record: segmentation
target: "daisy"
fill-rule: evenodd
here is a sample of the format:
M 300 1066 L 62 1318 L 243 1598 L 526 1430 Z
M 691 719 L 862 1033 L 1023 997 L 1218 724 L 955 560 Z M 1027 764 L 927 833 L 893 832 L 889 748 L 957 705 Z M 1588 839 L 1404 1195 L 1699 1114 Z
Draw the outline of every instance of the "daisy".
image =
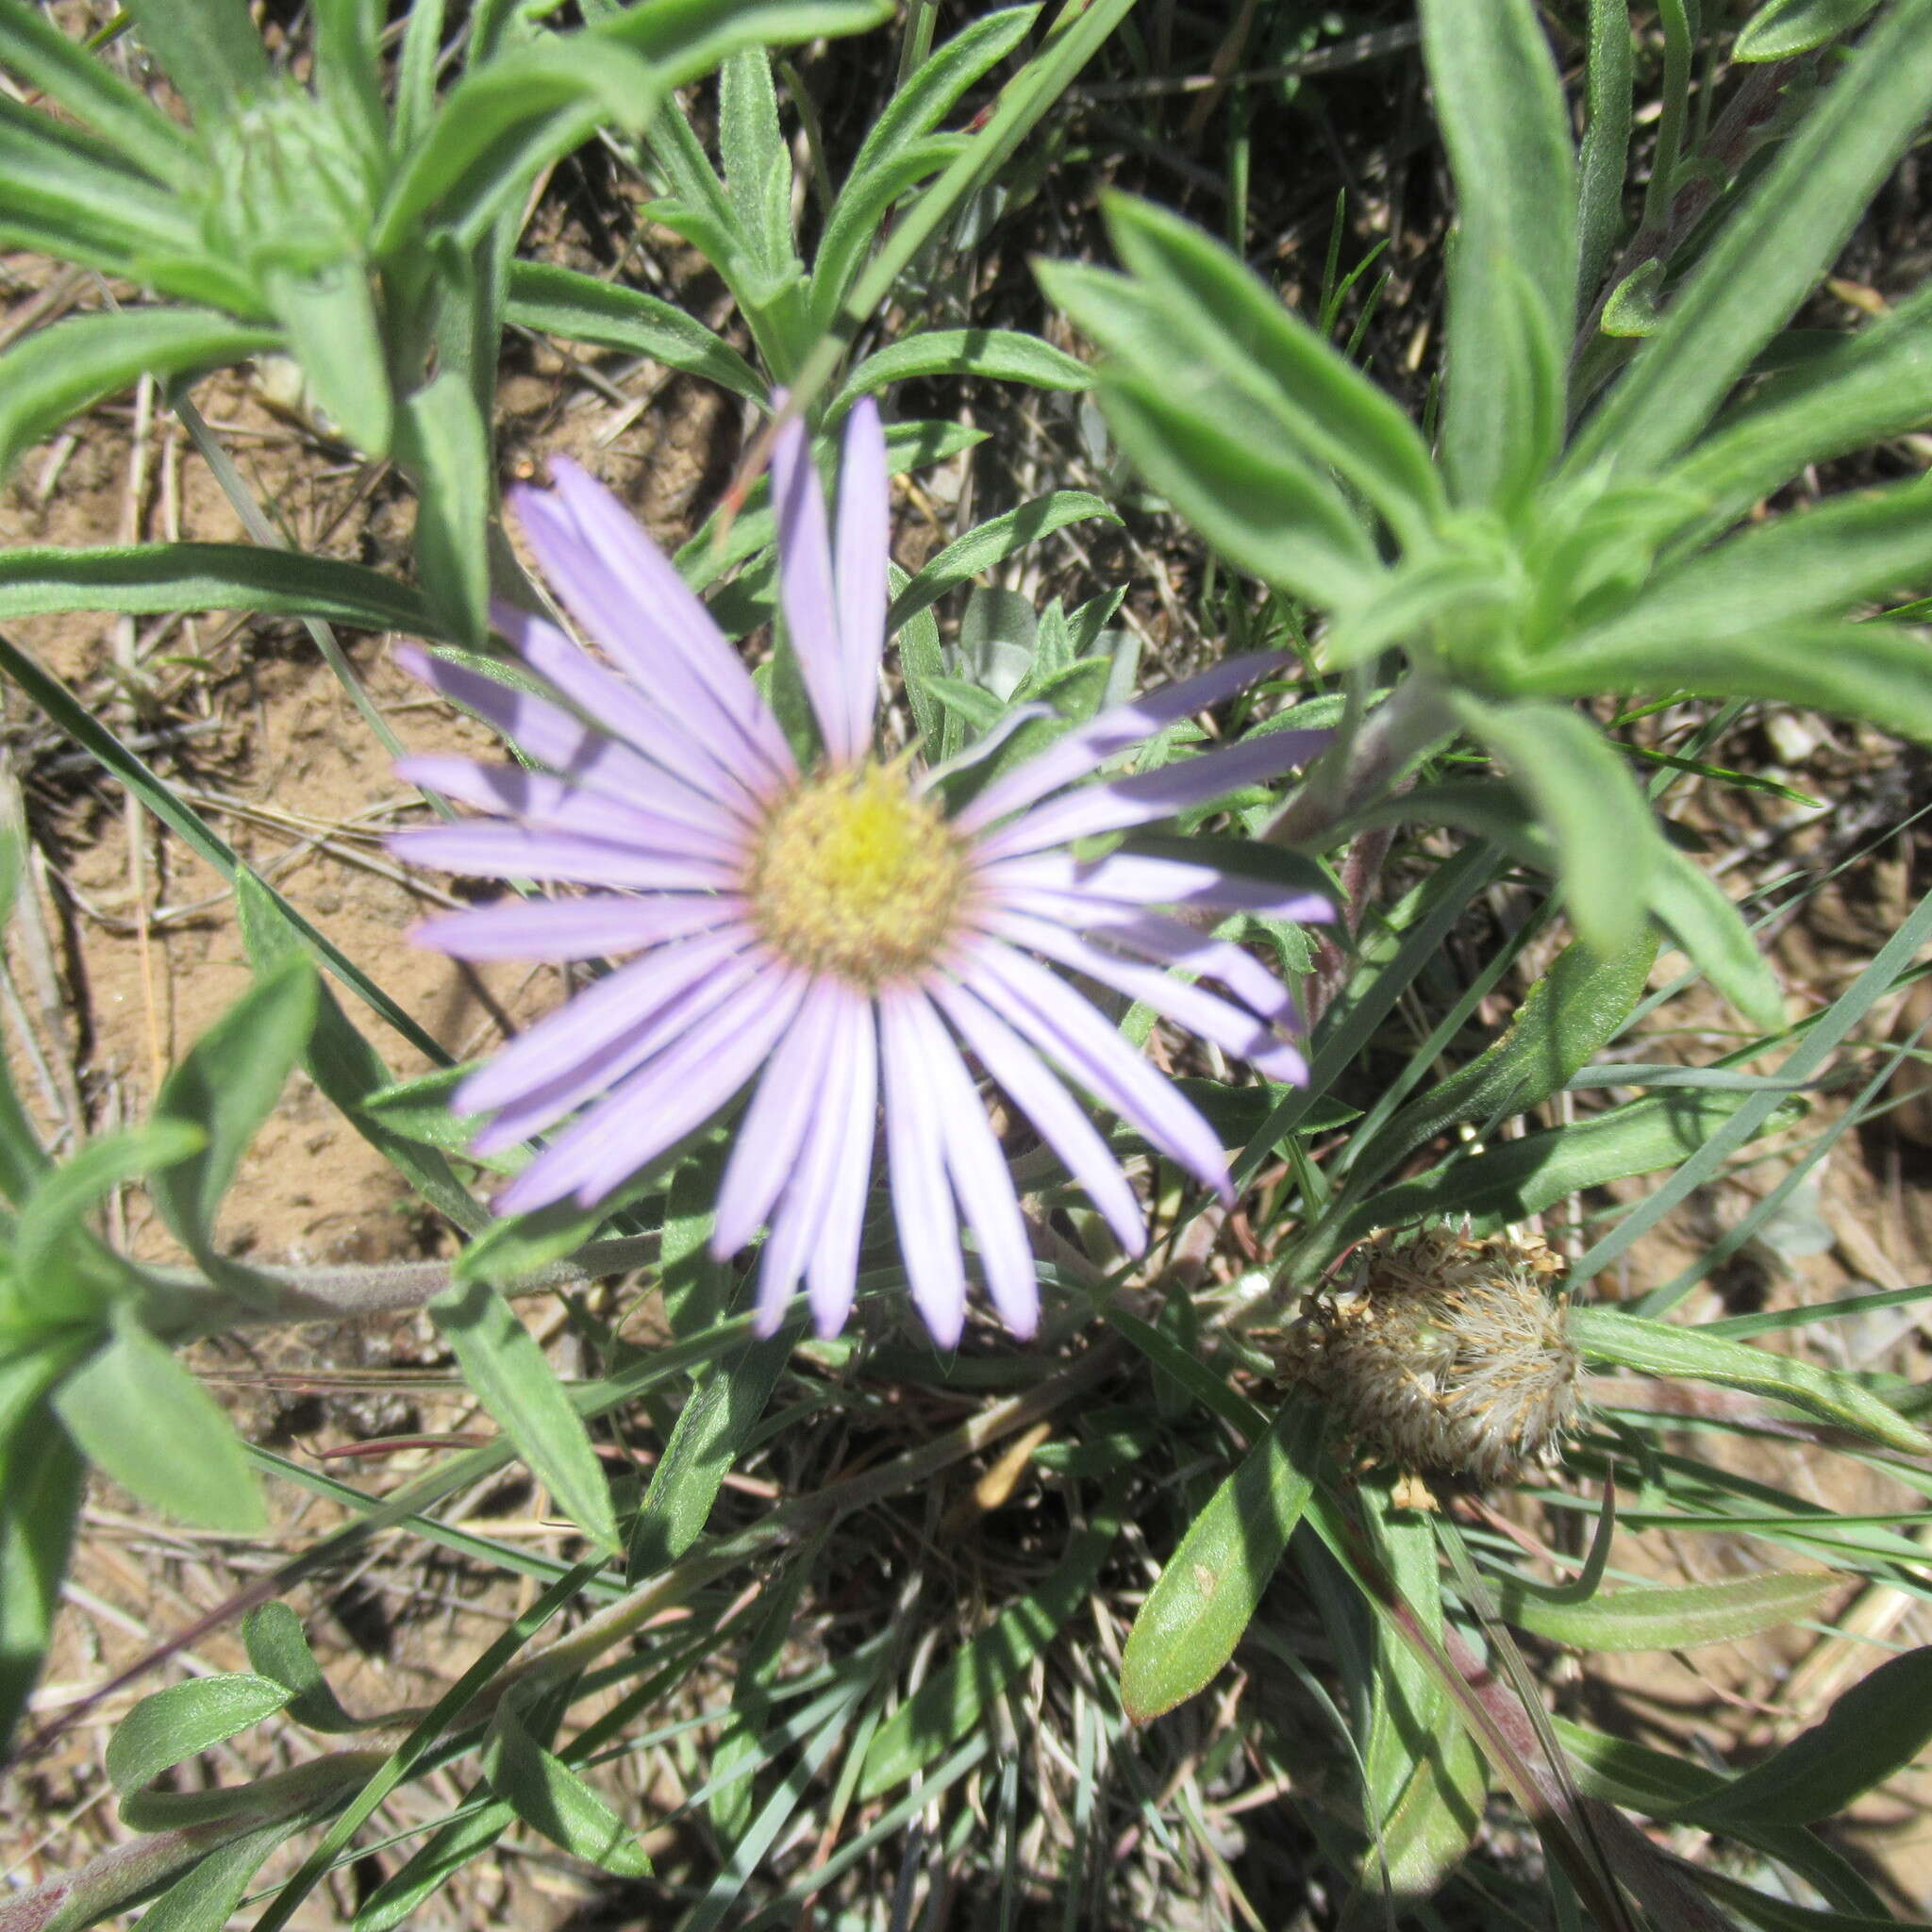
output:
M 509 505 L 559 603 L 601 657 L 541 616 L 500 605 L 493 621 L 544 695 L 409 647 L 398 655 L 413 675 L 486 721 L 543 771 L 437 756 L 404 759 L 398 774 L 491 816 L 397 834 L 399 855 L 453 873 L 590 887 L 582 897 L 508 901 L 428 921 L 416 940 L 463 960 L 630 958 L 517 1039 L 456 1091 L 458 1108 L 493 1115 L 475 1151 L 500 1151 L 571 1119 L 496 1198 L 500 1213 L 602 1201 L 757 1082 L 719 1186 L 711 1250 L 724 1258 L 764 1228 L 757 1317 L 772 1332 L 802 1281 L 820 1333 L 837 1333 L 852 1307 L 880 1114 L 891 1198 L 910 1292 L 936 1341 L 953 1346 L 965 1322 L 964 1221 L 994 1307 L 1014 1335 L 1032 1335 L 1040 1313 L 1035 1264 L 1014 1185 L 967 1057 L 989 1076 L 1077 1179 L 1127 1253 L 1145 1248 L 1143 1215 L 1128 1180 L 1072 1089 L 1091 1094 L 1197 1180 L 1233 1198 L 1217 1132 L 1057 968 L 1141 1002 L 1278 1082 L 1303 1081 L 1291 995 L 1252 955 L 1164 910 L 1328 918 L 1326 899 L 1197 862 L 1116 851 L 1090 861 L 1071 848 L 1273 778 L 1318 750 L 1323 734 L 1280 730 L 1141 774 L 1081 782 L 1162 730 L 1232 696 L 1284 660 L 1251 655 L 1101 713 L 948 810 L 935 774 L 873 749 L 887 609 L 888 465 L 880 419 L 869 400 L 851 413 L 833 524 L 799 423 L 787 426 L 773 455 L 781 608 L 824 747 L 803 767 L 742 661 L 673 566 L 609 492 L 571 462 L 553 460 L 554 489 L 516 489 Z

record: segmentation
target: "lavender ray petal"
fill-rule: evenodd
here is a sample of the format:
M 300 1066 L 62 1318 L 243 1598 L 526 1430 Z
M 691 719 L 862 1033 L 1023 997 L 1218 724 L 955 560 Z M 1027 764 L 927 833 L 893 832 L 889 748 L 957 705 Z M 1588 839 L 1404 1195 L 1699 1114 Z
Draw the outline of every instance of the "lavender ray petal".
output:
M 871 744 L 883 649 L 887 599 L 887 569 L 891 525 L 890 481 L 886 442 L 875 401 L 868 395 L 853 407 L 843 441 L 836 520 L 836 590 L 849 740 L 856 756 Z
M 1128 960 L 1096 946 L 1060 925 L 1016 912 L 996 912 L 982 922 L 984 928 L 1139 1000 L 1208 1041 L 1248 1061 L 1269 1077 L 1291 1085 L 1306 1079 L 1306 1064 L 1298 1051 L 1276 1037 L 1266 1024 L 1201 987 L 1175 978 L 1163 970 Z
M 579 1063 L 575 1068 L 506 1104 L 471 1142 L 473 1152 L 483 1156 L 512 1146 L 557 1124 L 584 1103 L 612 1090 L 626 1076 L 675 1044 L 691 1026 L 770 969 L 770 962 L 755 953 L 736 956 L 687 984 L 640 1018 L 603 1053 Z
M 755 815 L 748 784 L 694 739 L 688 718 L 652 704 L 631 682 L 610 671 L 554 623 L 500 601 L 492 606 L 491 623 L 523 660 L 585 713 L 633 745 L 653 778 L 654 808 L 700 823 L 748 819 Z
M 710 858 L 726 865 L 741 865 L 749 855 L 750 834 L 724 820 L 717 830 L 665 818 L 644 808 L 519 766 L 486 765 L 459 757 L 423 754 L 399 759 L 393 767 L 396 776 L 477 808 L 520 819 L 534 829 L 549 830 Z
M 1328 732 L 1281 732 L 1268 734 L 1129 777 L 1095 784 L 1041 805 L 989 835 L 978 846 L 983 858 L 991 859 L 1063 844 L 1086 836 L 1162 819 L 1271 777 L 1310 757 L 1327 741 Z
M 568 458 L 556 457 L 550 466 L 557 489 L 589 548 L 608 558 L 615 573 L 625 581 L 645 637 L 654 648 L 675 650 L 702 680 L 743 739 L 774 775 L 787 780 L 795 775 L 795 763 L 781 728 L 758 691 L 748 670 L 706 607 L 624 505 L 608 490 Z
M 865 1205 L 870 1183 L 878 1098 L 876 1029 L 871 1001 L 853 990 L 841 989 L 845 1000 L 835 1055 L 848 1063 L 835 1154 L 824 1186 L 825 1208 L 807 1265 L 808 1296 L 818 1335 L 828 1338 L 842 1329 L 855 1299 Z
M 1251 911 L 1268 917 L 1305 923 L 1331 921 L 1336 913 L 1329 897 L 1208 864 L 1124 852 L 1113 853 L 1094 860 L 1082 860 L 1067 850 L 1049 850 L 991 863 L 981 868 L 980 877 L 996 891 L 1009 883 L 1141 906 L 1174 905 L 1213 911 Z
M 1091 773 L 1108 758 L 1189 716 L 1224 700 L 1286 662 L 1286 653 L 1258 653 L 1231 658 L 1211 670 L 1108 709 L 1085 724 L 1073 729 L 1033 758 L 995 781 L 963 808 L 955 822 L 964 831 L 977 830 Z
M 957 1217 L 945 1171 L 940 1103 L 924 1080 L 924 1058 L 916 1024 L 908 1016 L 909 996 L 903 988 L 881 988 L 878 1006 L 890 1187 L 902 1256 L 912 1297 L 936 1344 L 948 1350 L 958 1345 L 964 1324 L 966 1289 Z
M 820 1104 L 826 1062 L 832 1049 L 839 989 L 833 980 L 815 980 L 806 993 L 796 1021 L 774 1052 L 738 1130 L 715 1204 L 710 1251 L 721 1261 L 744 1247 L 779 1197 L 793 1168 L 809 1121 Z
M 1109 943 L 1164 966 L 1180 968 L 1215 978 L 1266 1023 L 1299 1028 L 1300 1015 L 1291 990 L 1257 959 L 1236 944 L 1216 939 L 1165 914 L 1093 902 L 1083 894 L 1012 890 L 999 902 L 1012 910 L 1061 925 L 1074 934 L 1098 933 Z
M 655 794 L 675 781 L 635 750 L 571 715 L 554 702 L 429 654 L 413 645 L 400 645 L 393 651 L 396 664 L 453 702 L 471 710 L 532 758 L 577 781 L 619 797 L 634 797 L 672 815 L 670 805 Z M 727 822 L 716 801 L 678 785 L 676 789 L 706 813 L 699 823 Z
M 796 419 L 779 431 L 771 458 L 772 494 L 776 513 L 780 595 L 788 634 L 831 758 L 840 763 L 855 762 L 866 747 L 852 737 L 824 494 L 810 454 L 805 423 Z
M 1027 1340 L 1037 1331 L 1040 1309 L 1037 1273 L 1024 1219 L 1004 1154 L 987 1118 L 984 1106 L 954 1043 L 924 996 L 913 995 L 907 1007 L 919 1035 L 926 1076 L 939 1109 L 946 1165 L 976 1241 L 991 1297 L 1007 1328 L 1017 1337 Z
M 503 1213 L 521 1212 L 571 1196 L 587 1208 L 598 1202 L 715 1113 L 740 1091 L 788 1027 L 800 1003 L 806 982 L 790 969 L 775 968 L 755 979 L 683 1036 L 676 1046 L 631 1075 L 602 1104 L 571 1126 L 498 1197 L 494 1206 Z
M 691 894 L 668 896 L 597 896 L 575 899 L 512 900 L 431 918 L 418 924 L 409 935 L 413 943 L 468 960 L 528 959 L 573 960 L 623 956 L 744 918 L 746 902 L 732 895 Z
M 633 601 L 609 565 L 588 545 L 562 507 L 541 492 L 526 491 L 512 499 L 523 528 L 542 567 L 545 580 L 586 633 L 625 667 L 626 676 L 649 704 L 637 709 L 655 719 L 655 738 L 644 738 L 633 711 L 621 728 L 653 757 L 661 758 L 695 785 L 706 773 L 713 793 L 735 783 L 754 798 L 779 781 L 681 656 L 670 651 L 641 651 L 632 635 L 639 624 Z
M 977 996 L 959 984 L 935 977 L 926 989 L 992 1078 L 998 1082 L 1093 1201 L 1125 1253 L 1136 1257 L 1145 1250 L 1147 1235 L 1139 1201 L 1105 1140 L 1050 1067 Z
M 691 990 L 722 974 L 741 958 L 748 971 L 762 959 L 746 927 L 734 925 L 667 942 L 595 981 L 509 1042 L 492 1059 L 464 1078 L 455 1092 L 456 1105 L 464 1112 L 487 1112 L 516 1105 L 556 1083 L 580 1074 L 595 1075 L 626 1041 Z M 606 1075 L 591 1087 L 614 1085 L 614 1075 Z
M 633 889 L 645 891 L 727 891 L 740 884 L 740 870 L 713 859 L 623 845 L 597 839 L 481 821 L 406 829 L 386 838 L 387 850 L 411 862 L 465 875 Z
M 1230 1202 L 1233 1198 L 1224 1154 L 1211 1126 L 1177 1089 L 1128 1045 L 1088 1001 L 1035 961 L 999 941 L 984 940 L 961 946 L 950 965 L 956 977 L 1008 1018 L 1036 1047 L 1061 1065 L 1153 1145 Z
M 794 1170 L 790 1175 L 761 1256 L 756 1325 L 763 1333 L 772 1333 L 782 1317 L 786 1303 L 807 1271 L 808 1260 L 822 1241 L 830 1211 L 832 1180 L 837 1172 L 854 1068 L 841 1050 L 842 1026 L 834 1019 L 831 1050 L 824 1063 L 819 1103 L 808 1124 Z M 814 1299 L 814 1321 L 820 1312 Z

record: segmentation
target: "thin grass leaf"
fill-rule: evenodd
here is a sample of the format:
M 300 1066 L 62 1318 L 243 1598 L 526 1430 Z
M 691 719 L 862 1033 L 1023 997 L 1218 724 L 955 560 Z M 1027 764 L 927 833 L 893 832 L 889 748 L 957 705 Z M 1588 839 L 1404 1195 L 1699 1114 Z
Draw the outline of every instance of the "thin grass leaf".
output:
M 874 1733 L 858 1787 L 860 1799 L 874 1798 L 892 1789 L 973 1734 L 987 1718 L 989 1705 L 1032 1662 L 1084 1603 L 1120 1532 L 1123 1485 L 1117 1480 L 1101 1498 L 1089 1524 L 1072 1538 L 1061 1559 L 1027 1596 L 1008 1606 L 991 1627 L 973 1638 Z

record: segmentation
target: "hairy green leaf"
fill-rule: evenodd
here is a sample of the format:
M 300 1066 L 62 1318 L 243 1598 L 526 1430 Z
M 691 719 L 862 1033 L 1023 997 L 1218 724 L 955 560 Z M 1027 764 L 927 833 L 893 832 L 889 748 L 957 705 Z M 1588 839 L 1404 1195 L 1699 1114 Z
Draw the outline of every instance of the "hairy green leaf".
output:
M 199 1676 L 146 1695 L 120 1723 L 106 1747 L 105 1766 L 115 1790 L 124 1795 L 138 1791 L 166 1771 L 275 1714 L 291 1701 L 286 1686 L 250 1673 Z
M 1575 1604 L 1544 1601 L 1506 1581 L 1496 1587 L 1497 1603 L 1504 1619 L 1547 1640 L 1588 1650 L 1610 1652 L 1683 1649 L 1733 1641 L 1807 1617 L 1848 1581 L 1835 1572 L 1791 1573 L 1733 1577 L 1707 1584 L 1636 1588 L 1600 1594 Z

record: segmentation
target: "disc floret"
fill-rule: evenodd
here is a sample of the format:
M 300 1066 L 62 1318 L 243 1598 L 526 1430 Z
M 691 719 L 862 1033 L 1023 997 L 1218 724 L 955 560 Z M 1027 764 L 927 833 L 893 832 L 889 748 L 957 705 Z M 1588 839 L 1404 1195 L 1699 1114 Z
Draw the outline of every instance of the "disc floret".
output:
M 934 800 L 912 791 L 902 765 L 866 761 L 855 767 L 833 768 L 805 781 L 774 806 L 754 848 L 744 887 L 755 921 L 767 942 L 793 963 L 812 973 L 830 972 L 868 991 L 931 966 L 954 931 L 969 872 L 964 849 Z

